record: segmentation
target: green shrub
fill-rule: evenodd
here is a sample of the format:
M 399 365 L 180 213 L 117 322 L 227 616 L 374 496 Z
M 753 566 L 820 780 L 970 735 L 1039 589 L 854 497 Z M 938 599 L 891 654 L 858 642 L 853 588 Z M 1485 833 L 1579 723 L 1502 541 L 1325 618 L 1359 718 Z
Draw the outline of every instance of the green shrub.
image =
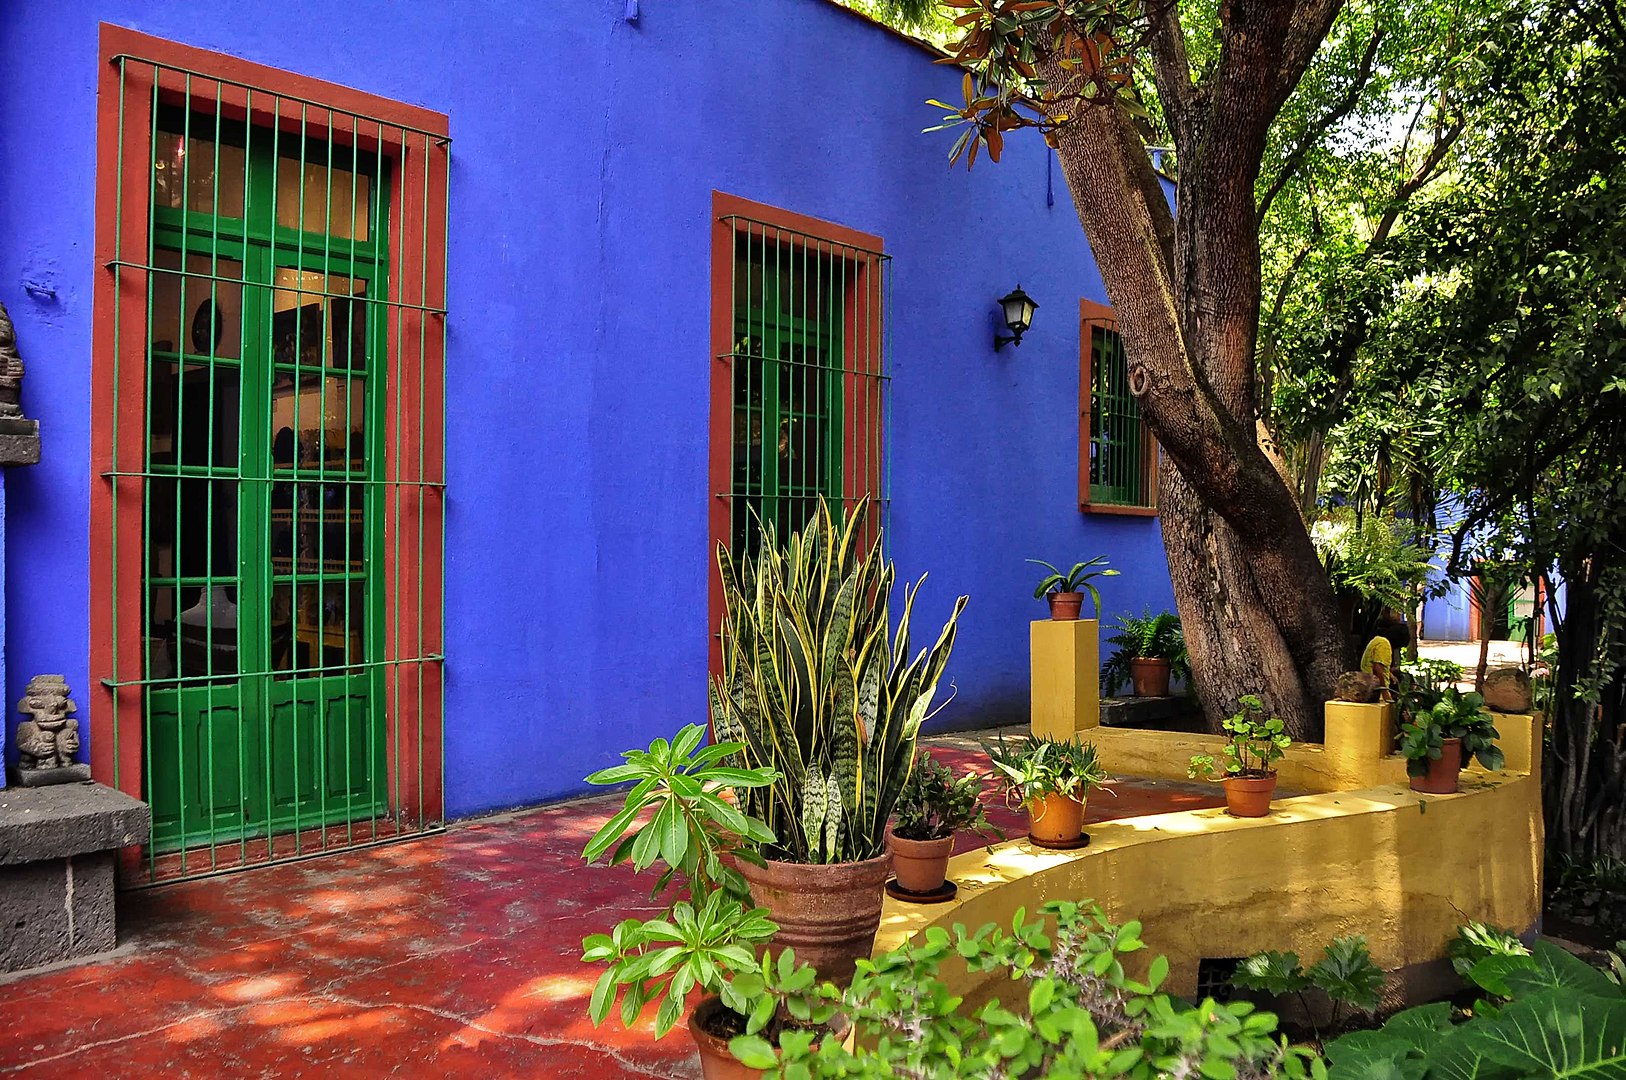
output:
M 987 821 L 981 797 L 985 782 L 983 777 L 971 771 L 956 779 L 951 770 L 923 751 L 918 751 L 913 768 L 898 800 L 893 828 L 895 834 L 906 839 L 923 841 L 948 837 L 963 829 L 1004 836 Z
M 1114 634 L 1108 638 L 1108 643 L 1117 647 L 1101 669 L 1101 691 L 1107 695 L 1112 695 L 1131 678 L 1131 661 L 1139 657 L 1163 659 L 1170 661 L 1172 678 L 1189 684 L 1191 678 L 1188 655 L 1179 618 L 1174 614 L 1166 611 L 1153 615 L 1148 608 L 1140 618 L 1127 613 L 1117 618 Z
M 1322 958 L 1308 969 L 1303 967 L 1296 953 L 1269 951 L 1255 954 L 1242 960 L 1231 981 L 1238 987 L 1279 996 L 1292 995 L 1297 997 L 1308 1021 L 1316 1031 L 1318 1040 L 1322 1029 L 1335 1030 L 1350 1008 L 1370 1014 L 1376 1010 L 1384 978 L 1382 970 L 1373 962 L 1364 936 L 1347 936 L 1336 939 L 1324 949 Z M 1323 1019 L 1312 1005 L 1306 992 L 1313 988 L 1322 991 L 1330 1001 L 1330 1013 Z

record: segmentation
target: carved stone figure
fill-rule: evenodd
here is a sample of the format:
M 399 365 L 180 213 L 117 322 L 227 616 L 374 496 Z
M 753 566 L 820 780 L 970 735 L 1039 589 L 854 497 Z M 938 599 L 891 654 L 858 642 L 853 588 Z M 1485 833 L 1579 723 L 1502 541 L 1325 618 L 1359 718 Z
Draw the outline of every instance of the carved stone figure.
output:
M 17 346 L 14 326 L 4 305 L 0 302 L 0 417 L 18 418 L 22 416 L 20 397 L 21 387 L 25 369 Z
M 26 718 L 17 726 L 15 740 L 20 754 L 16 778 L 24 787 L 89 779 L 89 766 L 73 761 L 80 744 L 78 720 L 72 715 L 78 710 L 62 675 L 37 675 L 28 684 L 17 708 Z
M 33 464 L 38 462 L 40 446 L 38 421 L 23 417 L 20 398 L 24 369 L 16 340 L 15 328 L 4 305 L 0 303 L 0 466 Z
M 1364 703 L 1371 703 L 1377 700 L 1380 685 L 1376 676 L 1364 672 L 1352 671 L 1341 674 L 1336 685 L 1335 700 L 1347 702 Z
M 1531 712 L 1533 701 L 1531 681 L 1527 673 L 1517 666 L 1503 666 L 1490 670 L 1485 677 L 1482 691 L 1486 707 L 1494 712 L 1509 714 L 1522 714 Z

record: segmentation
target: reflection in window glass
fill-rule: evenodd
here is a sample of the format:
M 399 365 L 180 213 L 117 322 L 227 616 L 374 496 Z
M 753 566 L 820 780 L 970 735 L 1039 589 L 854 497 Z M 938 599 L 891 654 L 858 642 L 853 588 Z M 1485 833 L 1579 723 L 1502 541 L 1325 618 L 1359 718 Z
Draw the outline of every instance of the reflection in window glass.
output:
M 277 163 L 276 224 L 288 228 L 300 228 L 309 233 L 326 233 L 336 238 L 366 240 L 368 236 L 368 208 L 370 201 L 370 178 L 366 175 L 316 162 L 300 162 L 297 158 L 281 157 Z
M 155 206 L 162 208 L 181 210 L 184 190 L 189 193 L 185 203 L 191 211 L 236 218 L 244 217 L 245 173 L 243 148 L 229 143 L 216 143 L 214 139 L 198 137 L 185 138 L 179 133 L 158 130 L 154 146 L 153 185 Z
M 242 263 L 225 258 L 211 259 L 207 252 L 188 251 L 183 274 L 181 253 L 161 248 L 153 253 L 154 265 L 164 269 L 152 274 L 151 348 L 154 353 L 165 354 L 184 352 L 191 356 L 236 359 L 242 354 Z

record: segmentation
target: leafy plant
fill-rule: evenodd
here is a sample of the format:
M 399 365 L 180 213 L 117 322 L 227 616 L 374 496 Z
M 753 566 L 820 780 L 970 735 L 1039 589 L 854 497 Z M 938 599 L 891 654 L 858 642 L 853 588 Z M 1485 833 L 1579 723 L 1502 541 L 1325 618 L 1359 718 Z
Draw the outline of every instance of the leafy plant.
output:
M 1349 1033 L 1326 1045 L 1332 1080 L 1376 1080 L 1382 1076 L 1423 1080 L 1495 1079 L 1519 1077 L 1613 1077 L 1626 1072 L 1626 994 L 1605 974 L 1547 941 L 1538 941 L 1527 956 L 1490 956 L 1478 962 L 1467 974 L 1480 989 L 1510 1002 L 1497 1007 L 1482 1002 L 1456 1023 L 1449 1003 L 1439 1002 L 1399 1012 L 1377 1030 Z
M 639 871 L 664 862 L 652 895 L 658 896 L 676 884 L 676 897 L 656 919 L 624 919 L 610 934 L 593 934 L 583 940 L 583 961 L 608 965 L 595 984 L 588 1010 L 595 1026 L 604 1022 L 619 998 L 622 1023 L 632 1026 L 647 1006 L 658 1002 L 655 1021 L 656 1037 L 663 1037 L 676 1023 L 692 990 L 721 995 L 725 1005 L 749 1019 L 748 1030 L 760 1031 L 767 1022 L 748 1012 L 754 1003 L 731 987 L 731 976 L 757 970 L 757 951 L 777 929 L 765 910 L 748 906 L 746 885 L 729 861 L 743 859 L 761 862 L 756 847 L 774 841 L 772 831 L 725 800 L 775 783 L 779 774 L 770 768 L 741 768 L 724 763 L 743 749 L 739 743 L 720 742 L 701 748 L 705 728 L 688 724 L 670 741 L 659 737 L 645 750 L 627 750 L 624 763 L 595 772 L 586 779 L 597 786 L 632 782 L 621 807 L 589 840 L 582 855 L 590 864 L 606 856 L 612 865 L 628 861 Z
M 632 782 L 620 811 L 607 821 L 587 843 L 582 857 L 591 864 L 608 854 L 611 866 L 630 859 L 639 872 L 660 861 L 666 864 L 651 895 L 658 896 L 679 878 L 691 898 L 702 896 L 719 885 L 740 897 L 747 893 L 744 881 L 728 863 L 729 857 L 760 861 L 755 847 L 773 841 L 773 832 L 726 801 L 723 792 L 737 793 L 766 786 L 778 779 L 778 773 L 768 768 L 740 769 L 723 763 L 741 750 L 740 744 L 723 742 L 701 747 L 706 728 L 688 724 L 670 741 L 657 737 L 646 750 L 624 751 L 625 763 L 597 771 L 585 779 L 592 785 L 611 785 Z
M 1429 761 L 1442 758 L 1444 740 L 1454 738 L 1462 740 L 1464 764 L 1471 755 L 1484 767 L 1493 770 L 1501 769 L 1505 763 L 1503 751 L 1494 744 L 1499 735 L 1489 714 L 1483 711 L 1483 698 L 1476 692 L 1462 693 L 1454 687 L 1445 687 L 1431 708 L 1414 712 L 1411 720 L 1403 725 L 1400 748 L 1410 775 L 1422 775 L 1427 772 Z
M 1149 1080 L 1166 1077 L 1309 1077 L 1318 1061 L 1309 1050 L 1291 1046 L 1277 1032 L 1277 1018 L 1244 1002 L 1187 1004 L 1158 991 L 1170 968 L 1164 957 L 1151 961 L 1145 981 L 1128 976 L 1122 958 L 1143 948 L 1139 923 L 1112 924 L 1096 904 L 1052 901 L 1033 920 L 1019 909 L 1009 929 L 990 924 L 971 934 L 962 926 L 929 928 L 914 941 L 873 960 L 862 960 L 848 989 L 824 985 L 820 992 L 856 1030 L 852 1045 L 791 1031 L 781 1036 L 782 1060 L 765 1038 L 742 1035 L 730 1045 L 744 1064 L 769 1070 L 769 1076 L 1032 1077 L 1122 1077 Z M 1004 973 L 1018 988 L 1018 1001 L 1007 1003 L 997 999 L 971 1010 L 939 977 L 943 963 L 963 962 L 970 971 Z
M 1430 581 L 1430 551 L 1419 539 L 1413 524 L 1395 516 L 1370 513 L 1358 514 L 1353 506 L 1329 508 L 1311 525 L 1311 539 L 1334 589 L 1352 615 L 1351 630 L 1363 641 L 1374 634 L 1385 611 L 1411 611 L 1421 589 Z
M 1447 945 L 1447 953 L 1456 972 L 1465 977 L 1481 961 L 1491 957 L 1528 957 L 1531 951 L 1512 931 L 1475 921 L 1458 926 L 1456 937 Z
M 1093 745 L 1032 735 L 1027 735 L 1013 745 L 1007 745 L 1001 734 L 993 744 L 984 743 L 983 748 L 1001 779 L 1008 804 L 1014 808 L 1051 794 L 1083 798 L 1090 789 L 1101 784 L 1107 777 Z
M 1100 616 L 1101 602 L 1097 588 L 1092 583 L 1095 578 L 1120 575 L 1118 570 L 1106 568 L 1107 559 L 1104 555 L 1077 563 L 1068 571 L 1064 572 L 1054 565 L 1038 559 L 1027 559 L 1028 562 L 1045 568 L 1049 572 L 1039 583 L 1034 592 L 1035 599 L 1040 599 L 1050 594 L 1059 593 L 1087 592 L 1092 599 L 1096 618 Z
M 1148 608 L 1140 618 L 1126 612 L 1116 620 L 1115 632 L 1107 642 L 1117 647 L 1102 668 L 1101 679 L 1103 692 L 1110 695 L 1131 678 L 1131 661 L 1137 658 L 1152 658 L 1168 660 L 1171 666 L 1171 677 L 1190 684 L 1189 660 L 1179 617 L 1167 611 L 1153 615 Z
M 1222 769 L 1211 755 L 1193 755 L 1188 768 L 1190 778 L 1206 778 L 1221 774 L 1225 776 L 1264 777 L 1274 774 L 1273 763 L 1283 757 L 1291 742 L 1280 719 L 1269 715 L 1261 699 L 1255 695 L 1243 695 L 1238 702 L 1239 711 L 1223 721 L 1223 728 L 1230 736 L 1223 750 L 1224 764 Z
M 934 644 L 911 657 L 910 624 L 919 584 L 906 589 L 894 639 L 889 603 L 896 572 L 883 556 L 878 538 L 861 551 L 866 501 L 842 523 L 823 499 L 808 526 L 781 546 L 772 524 L 763 524 L 760 551 L 736 564 L 725 545 L 717 549 L 725 602 L 722 638 L 723 668 L 709 688 L 716 737 L 742 745 L 730 765 L 771 768 L 779 775 L 772 784 L 740 791 L 740 811 L 764 822 L 777 838 L 763 849 L 772 858 L 799 863 L 833 863 L 876 858 L 885 852 L 884 830 L 907 777 L 921 723 L 927 718 L 954 641 L 956 622 L 968 599 L 960 596 Z
M 1002 832 L 987 822 L 981 797 L 985 782 L 983 776 L 971 771 L 956 779 L 951 770 L 923 751 L 917 751 L 914 766 L 898 800 L 893 828 L 894 835 L 913 840 L 930 840 L 948 837 L 963 829 L 1003 836 Z
M 1384 977 L 1382 970 L 1372 960 L 1365 938 L 1357 935 L 1337 938 L 1324 949 L 1322 958 L 1306 970 L 1295 952 L 1269 951 L 1254 954 L 1242 960 L 1231 981 L 1238 987 L 1279 996 L 1295 995 L 1320 1041 L 1322 1029 L 1335 1030 L 1349 1008 L 1370 1014 L 1376 1011 Z M 1320 990 L 1330 1001 L 1330 1012 L 1323 1026 L 1306 993 L 1312 988 Z
M 1441 659 L 1420 658 L 1397 665 L 1396 669 L 1399 710 L 1402 720 L 1409 720 L 1419 713 L 1431 710 L 1442 698 L 1445 690 L 1455 686 L 1464 679 L 1465 669 L 1459 664 Z

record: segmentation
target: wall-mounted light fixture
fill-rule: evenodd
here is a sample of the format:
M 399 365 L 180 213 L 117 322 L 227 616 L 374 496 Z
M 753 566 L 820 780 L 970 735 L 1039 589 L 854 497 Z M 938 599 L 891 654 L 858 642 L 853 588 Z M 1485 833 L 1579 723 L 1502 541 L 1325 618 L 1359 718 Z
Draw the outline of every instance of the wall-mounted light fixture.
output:
M 1005 324 L 1012 333 L 1008 336 L 996 334 L 995 339 L 996 352 L 1008 343 L 1019 345 L 1024 334 L 1031 326 L 1033 314 L 1038 304 L 1018 286 L 1012 292 L 1001 298 L 998 302 L 1001 308 Z

